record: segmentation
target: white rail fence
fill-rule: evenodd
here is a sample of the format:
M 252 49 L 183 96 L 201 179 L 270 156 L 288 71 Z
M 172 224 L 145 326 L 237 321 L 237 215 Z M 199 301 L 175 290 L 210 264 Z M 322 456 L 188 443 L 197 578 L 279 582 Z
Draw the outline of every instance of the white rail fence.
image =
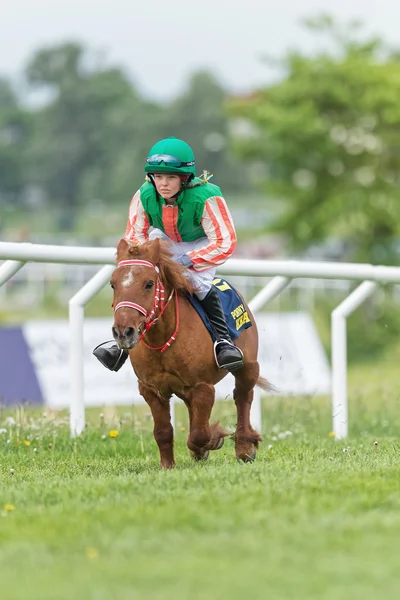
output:
M 22 269 L 17 272 L 13 278 L 0 288 L 0 311 L 5 312 L 19 308 L 40 306 L 48 297 L 57 298 L 60 303 L 67 303 L 72 294 L 89 280 L 96 273 L 96 265 L 84 265 L 53 263 L 40 263 L 30 262 Z M 306 310 L 314 308 L 316 299 L 325 296 L 331 297 L 333 293 L 341 296 L 351 291 L 353 284 L 351 280 L 304 279 L 293 279 L 286 289 L 286 293 L 279 296 L 279 301 L 287 294 L 292 297 L 296 296 L 296 303 Z M 240 276 L 235 278 L 235 284 L 247 298 L 255 288 L 259 288 L 269 278 L 263 277 Z M 393 296 L 399 299 L 400 295 L 400 286 L 393 286 Z
M 367 264 L 301 261 L 231 259 L 218 271 L 225 275 L 274 277 L 249 303 L 251 310 L 255 313 L 268 304 L 286 288 L 294 278 L 308 278 L 350 280 L 363 282 L 332 312 L 331 326 L 332 344 L 332 410 L 333 430 L 337 440 L 346 438 L 348 434 L 347 350 L 347 340 L 346 319 L 368 298 L 374 293 L 378 284 L 391 283 L 400 284 L 400 267 L 375 266 Z M 83 333 L 84 307 L 107 283 L 114 268 L 115 260 L 115 248 L 103 248 L 73 247 L 24 243 L 0 243 L 0 259 L 5 261 L 0 267 L 0 287 L 28 262 L 60 263 L 101 265 L 99 271 L 69 300 L 70 342 L 70 417 L 71 435 L 76 436 L 84 430 L 85 424 L 83 357 Z M 261 423 L 260 396 L 258 395 L 252 410 L 252 422 L 259 428 Z

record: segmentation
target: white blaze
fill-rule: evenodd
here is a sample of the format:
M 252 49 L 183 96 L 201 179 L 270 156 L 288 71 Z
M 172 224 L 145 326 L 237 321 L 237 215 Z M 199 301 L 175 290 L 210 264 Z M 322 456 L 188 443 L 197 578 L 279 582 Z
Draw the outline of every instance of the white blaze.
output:
M 132 271 L 130 270 L 124 278 L 122 282 L 122 286 L 124 287 L 128 287 L 133 283 L 134 279 Z

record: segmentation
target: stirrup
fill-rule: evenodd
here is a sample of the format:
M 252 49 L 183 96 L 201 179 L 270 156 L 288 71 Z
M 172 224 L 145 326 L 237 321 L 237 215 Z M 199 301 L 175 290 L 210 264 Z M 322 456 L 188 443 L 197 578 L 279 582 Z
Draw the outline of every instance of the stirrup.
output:
M 129 354 L 126 350 L 120 349 L 114 341 L 110 340 L 111 341 L 104 342 L 95 347 L 93 351 L 94 356 L 101 362 L 101 364 L 111 371 L 118 372 L 128 358 Z
M 217 366 L 221 369 L 225 369 L 231 372 L 235 371 L 239 369 L 243 366 L 244 362 L 244 356 L 242 350 L 228 340 L 223 339 L 221 340 L 217 340 L 214 344 L 214 355 Z M 224 345 L 220 352 L 218 352 L 218 345 L 220 344 Z M 226 351 L 227 356 L 221 358 L 221 353 L 224 354 L 224 346 Z

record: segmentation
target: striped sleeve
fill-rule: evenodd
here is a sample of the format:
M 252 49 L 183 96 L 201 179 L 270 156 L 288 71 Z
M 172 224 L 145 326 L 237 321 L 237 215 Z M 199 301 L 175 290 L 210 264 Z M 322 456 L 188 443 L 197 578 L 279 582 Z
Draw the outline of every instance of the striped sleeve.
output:
M 127 225 L 124 237 L 125 239 L 135 243 L 141 244 L 148 240 L 149 222 L 141 201 L 140 194 L 140 190 L 138 190 L 132 199 L 130 205 Z
M 188 255 L 193 263 L 193 268 L 198 271 L 223 264 L 232 254 L 236 246 L 237 238 L 233 220 L 224 198 L 219 196 L 215 196 L 208 199 L 205 205 L 201 221 L 202 226 L 209 242 L 206 246 L 188 253 Z

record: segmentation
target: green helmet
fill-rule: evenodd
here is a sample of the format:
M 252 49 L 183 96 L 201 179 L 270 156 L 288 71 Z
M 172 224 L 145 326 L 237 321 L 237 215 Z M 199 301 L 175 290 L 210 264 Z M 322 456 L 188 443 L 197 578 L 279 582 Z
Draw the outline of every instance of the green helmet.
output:
M 193 178 L 196 174 L 195 159 L 192 148 L 184 141 L 173 137 L 158 141 L 150 150 L 146 162 L 145 173 L 174 173 L 191 175 Z

